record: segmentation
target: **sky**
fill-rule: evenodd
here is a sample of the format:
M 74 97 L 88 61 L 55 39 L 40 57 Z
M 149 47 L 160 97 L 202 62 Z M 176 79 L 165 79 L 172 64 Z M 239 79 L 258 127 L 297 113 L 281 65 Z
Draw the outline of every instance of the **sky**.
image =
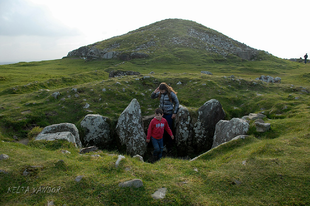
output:
M 306 53 L 310 54 L 310 27 L 309 22 L 310 0 L 262 0 L 258 1 L 248 0 L 193 0 L 189 1 L 175 0 L 159 0 L 155 1 L 135 0 L 89 0 L 85 1 L 75 0 L 0 0 L 0 62 L 40 61 L 47 60 L 60 59 L 68 54 L 68 52 L 83 46 L 124 34 L 142 27 L 165 19 L 176 18 L 194 21 L 207 27 L 215 30 L 233 39 L 256 49 L 267 51 L 273 55 L 282 58 L 296 58 L 303 57 Z

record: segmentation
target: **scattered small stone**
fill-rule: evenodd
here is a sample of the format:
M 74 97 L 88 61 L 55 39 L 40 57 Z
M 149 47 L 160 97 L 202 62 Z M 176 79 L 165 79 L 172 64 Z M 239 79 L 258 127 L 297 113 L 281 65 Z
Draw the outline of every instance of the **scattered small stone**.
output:
M 9 159 L 9 156 L 5 154 L 1 154 L 0 156 L 0 160 L 4 160 Z
M 24 176 L 27 176 L 29 173 L 26 168 L 23 173 Z
M 167 188 L 161 188 L 156 191 L 156 192 L 151 195 L 154 199 L 161 199 L 165 198 L 166 192 L 167 192 Z
M 139 155 L 135 155 L 134 157 L 133 155 L 133 158 L 138 159 L 142 162 L 144 162 L 143 157 Z
M 242 164 L 245 165 L 246 165 L 246 160 L 242 161 Z
M 77 176 L 75 179 L 76 182 L 80 182 L 84 176 Z
M 98 149 L 98 147 L 94 146 L 89 146 L 91 147 L 82 148 L 79 153 L 82 154 L 87 153 L 93 151 L 97 151 Z
M 52 98 L 53 96 L 56 100 L 58 97 L 59 95 L 60 97 L 60 92 L 55 92 L 52 94 Z
M 118 158 L 115 164 L 115 167 L 118 167 L 120 163 L 121 160 L 124 159 L 125 159 L 125 157 L 121 155 L 118 155 Z
M 177 84 L 177 85 L 181 85 L 183 83 L 179 81 Z
M 143 186 L 143 184 L 142 180 L 138 179 L 132 179 L 134 180 L 130 180 L 119 184 L 119 187 L 131 187 L 138 188 Z
M 201 71 L 201 73 L 210 75 L 214 75 L 210 72 L 208 71 Z
M 255 122 L 256 130 L 258 132 L 265 132 L 269 130 L 270 128 L 270 123 L 265 123 Z
M 4 170 L 0 170 L 0 173 L 8 174 L 8 172 Z
M 233 185 L 240 185 L 242 182 L 238 180 L 234 179 L 232 182 Z
M 54 204 L 55 206 L 54 201 L 48 201 L 47 206 L 54 206 Z
M 98 155 L 91 155 L 91 157 L 101 157 L 101 156 L 97 154 Z
M 86 104 L 83 108 L 87 109 L 88 108 L 91 106 L 87 103 Z
M 198 169 L 196 168 L 194 168 L 194 171 L 198 172 Z

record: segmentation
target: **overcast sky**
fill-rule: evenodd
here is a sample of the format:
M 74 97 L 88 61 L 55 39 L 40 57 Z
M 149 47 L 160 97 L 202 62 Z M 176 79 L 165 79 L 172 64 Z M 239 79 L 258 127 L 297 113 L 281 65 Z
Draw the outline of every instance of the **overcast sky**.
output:
M 201 24 L 249 46 L 257 49 L 264 50 L 280 58 L 296 58 L 303 57 L 305 53 L 310 53 L 310 27 L 309 22 L 310 0 L 262 0 L 258 1 L 242 0 L 193 0 L 189 1 L 173 0 L 159 0 L 155 1 L 135 0 L 89 0 L 85 1 L 75 0 L 0 0 L 0 62 L 39 61 L 44 60 L 61 59 L 70 51 L 80 47 L 117 36 L 164 19 L 177 18 L 191 20 Z

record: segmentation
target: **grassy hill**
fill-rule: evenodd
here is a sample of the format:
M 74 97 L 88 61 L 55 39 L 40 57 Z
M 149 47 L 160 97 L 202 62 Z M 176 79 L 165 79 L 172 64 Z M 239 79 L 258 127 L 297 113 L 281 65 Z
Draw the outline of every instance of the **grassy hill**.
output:
M 0 154 L 9 154 L 9 159 L 0 161 L 0 169 L 8 173 L 0 172 L 0 205 L 42 205 L 53 199 L 55 205 L 250 205 L 310 205 L 310 163 L 309 96 L 310 66 L 277 58 L 259 50 L 259 59 L 249 61 L 238 57 L 228 58 L 214 53 L 202 52 L 196 48 L 185 47 L 171 48 L 159 47 L 160 52 L 148 58 L 123 61 L 117 58 L 111 59 L 87 61 L 77 58 L 66 58 L 59 60 L 0 65 Z M 181 104 L 195 111 L 204 103 L 212 98 L 220 101 L 229 119 L 252 113 L 263 112 L 267 117 L 264 121 L 271 124 L 271 131 L 260 134 L 251 126 L 248 139 L 231 142 L 210 151 L 194 161 L 183 160 L 178 158 L 164 158 L 155 164 L 143 163 L 126 155 L 118 168 L 114 166 L 119 152 L 106 150 L 80 155 L 78 149 L 65 142 L 38 142 L 30 141 L 28 145 L 17 143 L 15 139 L 31 138 L 41 129 L 49 124 L 68 122 L 78 125 L 85 115 L 91 113 L 109 116 L 114 122 L 134 97 L 140 102 L 143 117 L 152 114 L 159 102 L 150 98 L 151 93 L 162 82 L 167 82 L 176 90 Z M 131 179 L 141 179 L 145 185 L 141 188 L 119 188 L 118 183 Z M 262 75 L 267 75 L 281 77 L 282 82 L 278 84 L 267 84 L 254 79 Z M 136 71 L 142 75 L 108 78 L 111 70 Z M 166 198 L 155 201 L 151 196 L 156 190 L 163 187 L 167 188 Z M 154 26 L 147 26 L 137 30 L 150 32 Z M 33 173 L 27 176 L 22 175 L 26 168 Z M 58 99 L 51 96 L 55 92 L 62 93 Z M 76 176 L 84 176 L 80 182 L 75 181 Z M 202 74 L 201 71 L 210 71 L 213 75 Z M 182 32 L 182 28 L 177 27 L 173 32 Z M 91 104 L 88 109 L 83 108 L 86 103 Z M 192 23 L 180 21 L 180 25 Z M 61 153 L 67 149 L 71 154 Z M 76 94 L 72 88 L 78 89 Z M 202 31 L 207 29 L 201 26 Z M 115 38 L 126 38 L 122 36 Z

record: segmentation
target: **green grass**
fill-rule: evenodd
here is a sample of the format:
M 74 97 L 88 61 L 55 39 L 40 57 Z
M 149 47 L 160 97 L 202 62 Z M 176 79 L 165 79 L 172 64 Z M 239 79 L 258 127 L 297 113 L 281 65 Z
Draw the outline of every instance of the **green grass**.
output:
M 249 205 L 310 205 L 310 184 L 309 180 L 310 162 L 309 95 L 305 90 L 309 90 L 308 77 L 310 66 L 266 56 L 263 61 L 239 61 L 225 60 L 220 62 L 213 59 L 204 58 L 204 54 L 196 54 L 184 48 L 174 51 L 173 55 L 123 62 L 118 60 L 88 61 L 67 58 L 59 60 L 0 65 L 0 154 L 7 154 L 11 158 L 1 161 L 0 170 L 6 170 L 8 174 L 0 173 L 0 205 L 43 205 L 52 199 L 56 205 Z M 134 97 L 139 101 L 143 116 L 151 114 L 158 105 L 158 100 L 152 100 L 149 94 L 162 82 L 167 82 L 177 91 L 180 103 L 194 112 L 209 99 L 218 99 L 226 113 L 226 119 L 262 112 L 266 115 L 265 122 L 271 123 L 271 130 L 265 133 L 256 133 L 254 126 L 250 127 L 250 135 L 247 139 L 230 142 L 204 154 L 193 162 L 176 158 L 165 158 L 155 164 L 143 163 L 126 155 L 118 168 L 114 166 L 119 152 L 106 150 L 80 155 L 78 149 L 65 142 L 30 142 L 27 146 L 14 142 L 13 135 L 20 139 L 32 137 L 44 127 L 51 124 L 69 122 L 77 125 L 89 113 L 100 114 L 111 118 L 113 123 Z M 144 186 L 138 189 L 118 187 L 119 182 L 137 178 L 142 179 Z M 282 78 L 282 84 L 268 84 L 253 80 L 261 75 L 278 76 Z M 116 70 L 137 71 L 142 75 L 108 78 L 108 71 Z M 164 200 L 155 200 L 150 196 L 160 187 L 166 187 L 168 191 Z M 57 193 L 38 191 L 39 186 L 55 188 L 61 188 Z M 23 171 L 31 166 L 41 166 L 35 168 L 32 176 L 23 176 Z M 56 99 L 50 95 L 57 91 L 62 94 Z M 84 176 L 80 183 L 74 181 L 79 174 Z M 19 193 L 12 189 L 19 186 L 25 188 Z M 213 75 L 201 74 L 201 71 L 210 71 Z M 90 103 L 90 109 L 83 109 L 86 103 Z M 68 150 L 72 154 L 63 154 L 61 150 Z M 78 89 L 76 94 L 72 88 Z

